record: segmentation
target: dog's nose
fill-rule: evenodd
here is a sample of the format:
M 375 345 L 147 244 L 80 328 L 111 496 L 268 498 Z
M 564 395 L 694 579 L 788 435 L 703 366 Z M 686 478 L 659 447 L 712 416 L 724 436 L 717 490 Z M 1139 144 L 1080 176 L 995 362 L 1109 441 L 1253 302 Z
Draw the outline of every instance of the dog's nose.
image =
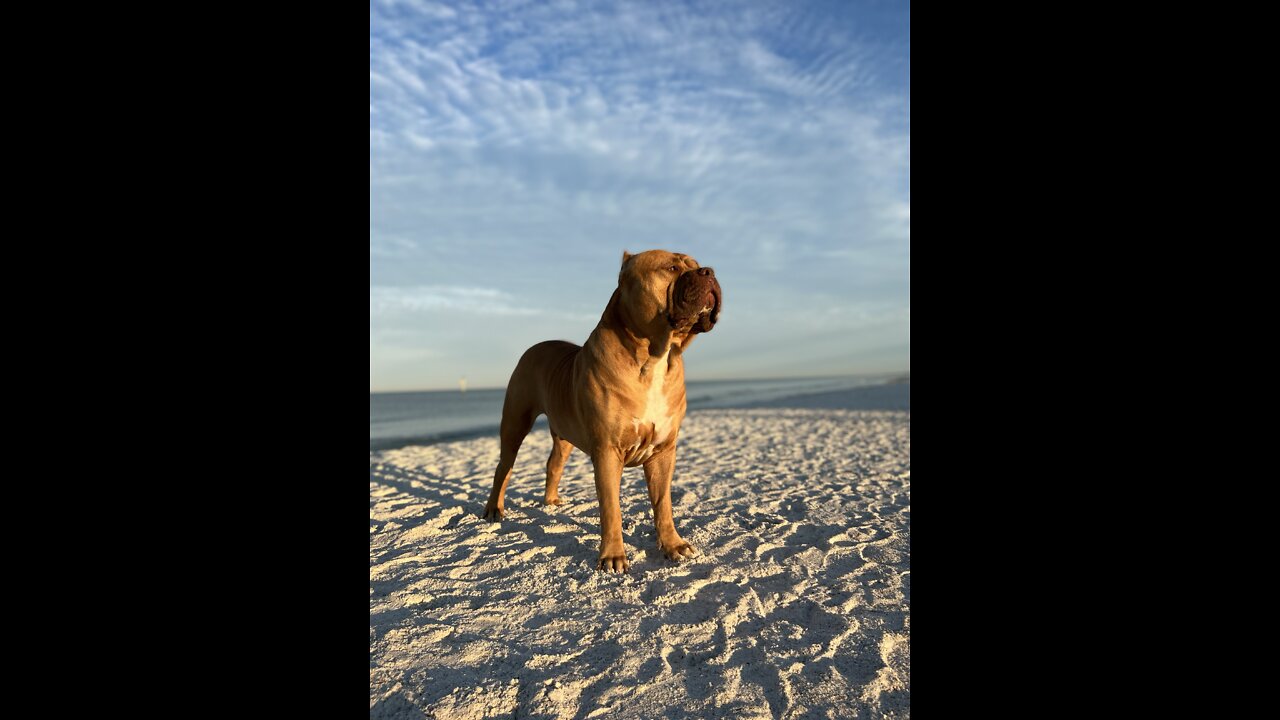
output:
M 709 267 L 700 267 L 697 271 L 698 274 L 703 276 L 714 277 L 714 270 Z

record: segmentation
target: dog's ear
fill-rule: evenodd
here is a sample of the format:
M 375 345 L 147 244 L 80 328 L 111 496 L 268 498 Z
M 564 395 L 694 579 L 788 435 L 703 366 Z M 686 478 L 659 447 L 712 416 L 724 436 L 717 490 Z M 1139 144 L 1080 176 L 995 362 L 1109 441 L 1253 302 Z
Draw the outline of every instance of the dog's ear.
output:
M 622 266 L 625 267 L 626 263 L 634 256 L 630 253 L 628 251 L 624 250 L 622 258 Z

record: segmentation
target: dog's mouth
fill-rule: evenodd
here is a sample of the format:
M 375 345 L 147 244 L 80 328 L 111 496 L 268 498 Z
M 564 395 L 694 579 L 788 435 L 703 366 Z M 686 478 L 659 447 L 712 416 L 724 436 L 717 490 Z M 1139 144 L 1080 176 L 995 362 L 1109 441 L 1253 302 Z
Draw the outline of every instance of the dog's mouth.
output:
M 668 323 L 676 330 L 697 333 L 710 331 L 717 321 L 722 302 L 722 293 L 721 288 L 713 272 L 702 274 L 697 270 L 691 270 L 682 274 L 672 286 L 671 299 L 668 308 Z

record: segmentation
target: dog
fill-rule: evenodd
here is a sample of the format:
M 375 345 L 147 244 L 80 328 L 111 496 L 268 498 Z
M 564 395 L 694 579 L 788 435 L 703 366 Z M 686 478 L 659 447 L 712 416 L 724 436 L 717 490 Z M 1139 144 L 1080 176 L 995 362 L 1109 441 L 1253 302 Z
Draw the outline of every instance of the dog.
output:
M 601 541 L 598 569 L 608 572 L 627 572 L 631 568 L 624 549 L 621 525 L 620 486 L 623 467 L 643 466 L 660 549 L 668 559 L 679 561 L 696 553 L 677 533 L 672 516 L 670 490 L 679 431 L 686 409 L 683 356 L 696 335 L 710 331 L 720 318 L 722 291 L 712 268 L 702 267 L 689 255 L 654 249 L 635 255 L 624 251 L 617 286 L 593 332 L 582 347 L 566 341 L 546 341 L 529 348 L 519 360 L 506 389 L 500 429 L 500 458 L 483 518 L 493 523 L 504 516 L 504 495 L 519 448 L 538 415 L 546 414 L 554 444 L 546 468 L 545 504 L 561 505 L 558 488 L 565 461 L 575 446 L 588 454 L 592 460 L 601 525 Z

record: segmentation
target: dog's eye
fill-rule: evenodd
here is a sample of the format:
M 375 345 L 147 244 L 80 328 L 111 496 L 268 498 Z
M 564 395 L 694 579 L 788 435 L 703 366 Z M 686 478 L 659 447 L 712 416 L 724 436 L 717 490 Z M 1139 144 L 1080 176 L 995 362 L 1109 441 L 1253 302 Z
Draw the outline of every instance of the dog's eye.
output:
M 677 272 L 677 266 L 673 265 L 668 268 L 668 269 L 673 272 Z

